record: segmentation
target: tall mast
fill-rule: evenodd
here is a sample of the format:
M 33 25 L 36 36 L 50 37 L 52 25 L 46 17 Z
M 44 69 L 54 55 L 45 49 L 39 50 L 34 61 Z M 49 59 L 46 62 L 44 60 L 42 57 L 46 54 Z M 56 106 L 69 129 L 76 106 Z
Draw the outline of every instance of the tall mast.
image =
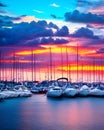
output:
M 34 57 L 33 52 L 33 48 L 31 48 L 31 78 L 33 82 L 34 71 L 34 67 L 33 69 L 34 65 L 33 67 L 34 61 Z
M 36 56 L 34 52 L 33 53 L 33 70 L 34 74 L 34 78 L 35 82 L 37 77 L 36 76 Z
M 93 60 L 93 81 L 94 83 L 96 78 L 95 67 L 95 57 Z
M 83 76 L 83 69 L 84 71 L 83 62 L 83 58 L 82 60 L 82 83 L 84 81 Z
M 41 66 L 40 64 L 39 71 L 39 83 L 41 80 L 41 71 L 40 70 Z
M 62 50 L 62 46 L 61 48 L 61 65 L 62 69 L 61 67 L 62 71 L 61 70 L 62 73 L 62 78 L 63 76 L 63 57 Z
M 79 49 L 78 51 L 78 42 L 77 45 L 77 83 L 78 81 L 79 76 L 78 78 L 79 74 L 78 76 L 78 63 L 79 65 L 78 60 L 79 60 L 78 53 Z
M 13 78 L 12 76 L 13 83 L 15 79 L 15 52 L 14 50 L 13 57 L 13 65 L 12 70 L 12 74 Z
M 52 80 L 52 51 L 50 46 L 49 50 L 50 48 L 50 80 Z
M 69 78 L 69 73 L 68 60 L 68 54 L 67 45 L 66 48 L 66 60 L 67 72 L 67 78 Z
M 47 77 L 49 81 L 49 72 L 50 66 L 48 62 L 47 65 Z
M 101 79 L 102 83 L 103 81 L 103 61 L 102 57 L 103 58 L 101 53 L 101 74 L 100 72 Z
M 55 72 L 55 60 L 54 63 L 54 81 L 56 77 Z

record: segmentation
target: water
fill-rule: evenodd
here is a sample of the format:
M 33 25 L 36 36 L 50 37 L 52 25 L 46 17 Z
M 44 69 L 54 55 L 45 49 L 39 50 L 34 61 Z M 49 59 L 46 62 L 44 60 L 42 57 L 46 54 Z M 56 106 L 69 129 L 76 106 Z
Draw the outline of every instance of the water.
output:
M 33 95 L 32 97 L 26 98 L 9 99 L 2 102 L 0 102 L 0 130 L 104 130 L 104 99 L 102 98 L 66 98 L 56 99 L 48 98 L 44 95 Z

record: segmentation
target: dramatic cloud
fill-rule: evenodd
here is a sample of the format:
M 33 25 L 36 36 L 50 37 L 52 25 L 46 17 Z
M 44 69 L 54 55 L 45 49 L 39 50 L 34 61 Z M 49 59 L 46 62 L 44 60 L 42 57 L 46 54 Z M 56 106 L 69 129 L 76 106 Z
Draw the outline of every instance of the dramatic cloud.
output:
M 33 21 L 30 23 L 23 22 L 21 23 L 12 23 L 12 20 L 17 19 L 19 18 L 14 18 L 5 16 L 10 23 L 6 23 L 6 22 L 4 23 L 5 20 L 4 19 L 1 27 L 0 30 L 0 46 L 11 45 L 34 45 L 53 42 L 54 43 L 67 43 L 68 41 L 64 39 L 57 39 L 55 40 L 51 38 L 46 39 L 45 37 L 66 36 L 70 35 L 69 34 L 69 31 L 67 27 L 65 26 L 63 26 L 60 30 L 57 25 L 56 25 L 51 22 L 48 24 L 46 21 L 42 20 L 44 21 L 39 21 L 37 22 Z M 56 33 L 53 32 L 53 29 L 57 30 L 56 31 Z M 39 39 L 42 38 L 41 40 Z
M 104 5 L 104 1 L 100 0 L 77 0 L 77 7 L 79 7 L 79 9 L 83 9 L 87 11 L 92 10 L 92 11 L 96 9 L 97 10 L 99 10 L 99 7 L 101 11 L 101 9 Z
M 4 15 L 0 15 L 0 27 L 5 26 L 12 26 L 13 25 L 13 21 L 16 20 L 17 21 L 21 19 L 23 16 L 24 18 L 24 15 L 17 17 L 13 17 Z
M 84 13 L 77 11 L 79 10 L 74 10 L 73 12 L 69 12 L 65 13 L 65 20 L 68 21 L 80 23 L 91 23 L 100 24 L 104 24 L 104 17 L 101 15 L 93 14 L 89 12 L 90 13 Z
M 61 39 L 57 38 L 55 39 L 51 37 L 49 38 L 45 38 L 41 39 L 41 44 L 64 44 L 69 42 L 69 41 L 62 38 Z
M 69 36 L 69 31 L 67 26 L 63 26 L 61 29 L 56 32 L 56 36 Z
M 95 37 L 93 33 L 90 29 L 86 28 L 83 27 L 79 29 L 71 36 L 79 37 L 83 37 L 95 39 L 99 39 L 98 38 L 96 35 Z
M 17 44 L 20 45 L 29 46 L 40 47 L 42 45 L 46 45 L 49 44 L 47 45 L 51 44 L 49 45 L 61 44 L 65 44 L 69 42 L 70 41 L 63 38 L 47 37 L 43 37 L 41 38 L 36 38 L 24 41 L 24 42 Z
M 60 28 L 55 24 L 54 25 L 51 21 L 48 25 L 49 28 L 53 28 L 57 30 Z

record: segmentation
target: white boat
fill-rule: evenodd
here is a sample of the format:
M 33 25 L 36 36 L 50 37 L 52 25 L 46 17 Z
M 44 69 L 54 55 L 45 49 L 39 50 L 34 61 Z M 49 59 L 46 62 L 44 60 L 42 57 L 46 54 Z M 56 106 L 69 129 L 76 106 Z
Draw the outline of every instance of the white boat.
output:
M 56 81 L 52 83 L 53 84 L 49 86 L 48 89 L 47 93 L 45 94 L 49 97 L 61 97 L 63 92 L 62 88 L 58 85 L 57 81 Z
M 31 89 L 30 91 L 33 93 L 39 93 L 39 87 L 37 87 L 37 84 L 34 84 L 34 85 Z
M 94 96 L 104 96 L 104 90 L 100 90 L 99 88 L 93 88 L 95 89 L 91 89 L 89 95 Z
M 90 88 L 86 85 L 83 85 L 79 90 L 78 95 L 81 96 L 88 96 L 90 92 Z
M 19 95 L 17 96 L 24 97 L 28 97 L 32 95 L 30 91 L 23 85 L 17 85 L 15 86 L 14 87 L 14 91 Z
M 32 88 L 31 91 L 33 93 L 39 93 L 39 89 L 37 88 Z
M 70 83 L 69 86 L 68 84 L 63 92 L 63 96 L 72 97 L 76 96 L 78 92 L 78 91 L 75 87 L 74 89 L 74 85 L 73 87 Z

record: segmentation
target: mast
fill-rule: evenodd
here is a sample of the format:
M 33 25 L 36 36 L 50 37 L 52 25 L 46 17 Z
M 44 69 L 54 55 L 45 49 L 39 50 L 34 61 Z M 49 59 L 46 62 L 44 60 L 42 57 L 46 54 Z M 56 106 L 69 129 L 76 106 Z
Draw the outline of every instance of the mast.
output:
M 13 65 L 12 70 L 12 74 L 13 78 L 12 76 L 13 83 L 15 80 L 15 50 L 13 53 Z
M 79 54 L 78 50 L 79 52 L 78 47 L 78 42 L 77 45 L 77 51 L 76 49 L 77 53 L 77 83 L 78 81 L 79 76 L 78 78 L 79 75 L 78 74 L 78 64 L 79 66 L 78 59 L 79 61 L 78 52 Z
M 40 72 L 41 65 L 39 68 L 39 83 L 41 80 L 41 70 Z
M 34 78 L 35 82 L 37 77 L 36 76 L 36 55 L 33 51 L 33 70 Z
M 52 48 L 50 46 L 49 50 L 50 48 L 50 80 L 52 80 L 52 49 L 51 51 Z
M 82 60 L 82 82 L 84 82 L 83 75 L 83 69 L 84 71 L 83 62 L 83 58 Z
M 93 81 L 94 83 L 96 78 L 96 74 L 95 71 L 96 73 L 95 68 L 95 57 L 93 60 Z
M 69 78 L 69 73 L 68 60 L 68 54 L 67 45 L 66 48 L 66 60 L 67 72 L 67 78 Z
M 34 55 L 33 48 L 31 48 L 31 77 L 33 83 L 34 77 Z
M 100 78 L 103 83 L 103 61 L 102 57 L 103 58 L 101 53 L 101 73 L 100 74 L 101 78 Z
M 62 72 L 61 70 L 62 74 L 62 78 L 63 76 L 63 57 L 62 50 L 62 46 L 61 48 L 61 60 Z
M 54 63 L 54 81 L 56 77 L 55 72 L 55 60 Z

